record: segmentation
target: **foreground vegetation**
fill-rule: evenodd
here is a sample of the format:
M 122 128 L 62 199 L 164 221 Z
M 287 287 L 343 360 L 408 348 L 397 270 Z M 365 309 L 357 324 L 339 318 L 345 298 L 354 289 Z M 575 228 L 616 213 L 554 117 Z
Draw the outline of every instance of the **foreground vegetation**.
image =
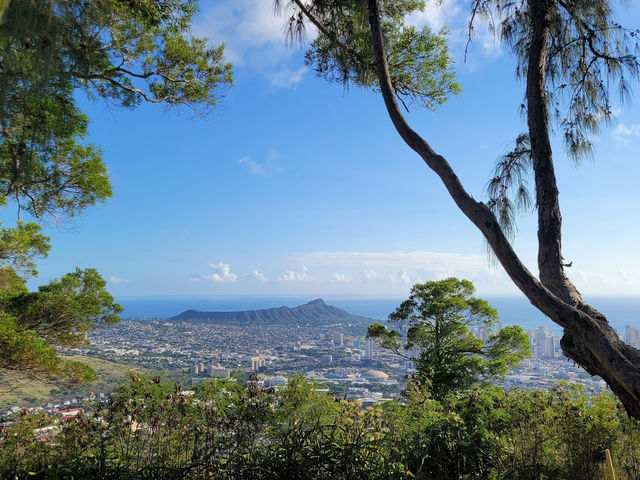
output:
M 117 388 L 107 404 L 97 403 L 79 416 L 63 419 L 24 411 L 0 430 L 0 478 L 70 479 L 75 478 L 122 479 L 170 478 L 179 479 L 290 479 L 301 478 L 360 479 L 422 478 L 427 479 L 602 479 L 605 448 L 612 449 L 620 478 L 639 478 L 636 447 L 640 450 L 640 429 L 610 392 L 589 399 L 578 385 L 564 384 L 548 391 L 504 390 L 491 384 L 528 355 L 528 338 L 519 327 L 493 328 L 498 314 L 485 300 L 475 297 L 472 282 L 451 278 L 414 285 L 409 298 L 389 318 L 397 330 L 389 330 L 381 324 L 373 324 L 367 333 L 384 347 L 416 362 L 416 372 L 409 379 L 402 400 L 364 409 L 360 403 L 341 399 L 297 376 L 280 390 L 261 388 L 256 376 L 247 383 L 218 379 L 195 385 L 193 391 L 183 391 L 181 384 L 131 371 L 128 382 Z M 483 342 L 469 328 L 480 325 L 490 333 Z
M 548 391 L 485 389 L 450 395 L 438 402 L 426 391 L 410 385 L 404 403 L 386 403 L 363 410 L 359 403 L 334 398 L 301 378 L 294 378 L 280 391 L 259 388 L 253 381 L 245 388 L 229 381 L 217 380 L 197 385 L 195 392 L 183 392 L 179 384 L 132 375 L 129 382 L 118 389 L 109 406 L 96 404 L 94 409 L 55 428 L 45 429 L 55 421 L 44 416 L 24 413 L 2 431 L 0 450 L 0 477 L 7 478 L 69 479 L 74 478 L 120 479 L 168 478 L 265 479 L 318 478 L 347 479 L 439 478 L 533 479 L 550 478 L 577 479 L 604 478 L 604 449 L 611 448 L 619 479 L 639 478 L 638 452 L 640 448 L 640 429 L 609 392 L 588 399 L 577 385 L 564 384 Z

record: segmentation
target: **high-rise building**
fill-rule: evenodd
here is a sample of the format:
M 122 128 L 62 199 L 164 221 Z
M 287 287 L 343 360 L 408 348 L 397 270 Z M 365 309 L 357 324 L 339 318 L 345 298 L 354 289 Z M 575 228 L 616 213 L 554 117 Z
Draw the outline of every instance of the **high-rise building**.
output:
M 339 332 L 334 332 L 333 337 L 333 343 L 334 347 L 341 346 L 343 346 L 344 342 L 344 337 L 343 333 Z
M 230 369 L 222 367 L 218 365 L 217 366 L 212 364 L 207 369 L 207 374 L 211 377 L 218 377 L 229 378 L 230 376 Z
M 358 337 L 358 339 L 355 339 L 354 343 L 354 347 L 356 348 L 360 348 L 361 346 L 361 341 Z
M 542 326 L 534 330 L 528 330 L 531 350 L 534 357 L 539 359 L 548 358 L 553 358 L 561 352 L 559 341 L 559 338 L 549 332 L 546 326 Z
M 252 356 L 250 362 L 251 360 L 251 370 L 253 371 L 257 371 L 261 368 L 265 366 L 266 366 L 266 360 L 260 356 Z
M 490 333 L 489 329 L 481 326 L 480 327 L 476 327 L 471 329 L 472 333 L 478 338 L 481 340 L 486 341 L 490 334 Z
M 375 350 L 375 345 L 372 339 L 371 338 L 367 338 L 365 342 L 365 359 L 370 360 L 374 358 Z
M 626 325 L 625 327 L 625 331 L 624 340 L 626 343 L 631 344 L 634 334 L 633 335 L 635 328 L 633 325 Z
M 560 337 L 558 337 L 554 335 L 552 335 L 552 346 L 553 344 L 551 355 L 553 357 L 560 356 L 562 353 L 560 343 Z
M 628 324 L 625 328 L 625 334 L 624 339 L 625 343 L 637 348 L 640 346 L 640 342 L 638 341 L 640 337 L 640 330 L 637 330 L 634 325 Z

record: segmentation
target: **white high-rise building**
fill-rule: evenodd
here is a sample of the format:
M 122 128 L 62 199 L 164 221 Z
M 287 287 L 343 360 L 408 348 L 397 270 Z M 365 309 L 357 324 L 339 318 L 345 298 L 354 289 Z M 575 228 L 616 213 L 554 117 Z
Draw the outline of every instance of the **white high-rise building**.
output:
M 260 369 L 262 367 L 266 366 L 266 360 L 263 358 L 259 356 L 253 356 L 255 357 L 251 357 L 251 369 L 252 371 L 256 371 Z
M 375 350 L 375 345 L 372 339 L 371 338 L 367 338 L 365 342 L 365 357 L 363 358 L 370 360 L 374 358 Z
M 539 359 L 552 358 L 561 353 L 561 350 L 559 342 L 560 339 L 549 331 L 546 326 L 542 326 L 534 330 L 528 330 L 531 350 L 534 357 Z

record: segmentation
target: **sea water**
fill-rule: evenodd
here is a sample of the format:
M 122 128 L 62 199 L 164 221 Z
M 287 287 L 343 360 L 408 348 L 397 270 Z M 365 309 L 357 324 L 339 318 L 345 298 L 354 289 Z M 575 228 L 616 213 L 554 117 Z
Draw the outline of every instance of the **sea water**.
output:
M 169 318 L 189 309 L 205 311 L 234 311 L 255 310 L 285 306 L 292 307 L 306 303 L 315 299 L 303 297 L 230 296 L 183 296 L 179 297 L 120 297 L 116 299 L 124 308 L 123 318 L 149 317 L 154 318 Z M 557 335 L 561 334 L 561 328 L 543 315 L 525 297 L 486 297 L 487 301 L 498 310 L 503 325 L 521 325 L 525 330 L 545 326 Z M 624 334 L 625 325 L 632 324 L 640 329 L 640 297 L 595 297 L 584 299 L 604 314 L 615 329 Z M 322 299 L 328 304 L 342 309 L 352 314 L 379 320 L 385 320 L 403 300 L 390 298 L 357 298 L 349 299 L 327 296 Z

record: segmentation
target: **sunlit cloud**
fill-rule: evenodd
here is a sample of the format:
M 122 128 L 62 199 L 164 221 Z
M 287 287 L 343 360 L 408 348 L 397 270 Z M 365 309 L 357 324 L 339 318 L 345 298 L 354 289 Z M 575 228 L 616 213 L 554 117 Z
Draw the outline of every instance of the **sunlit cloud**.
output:
M 401 282 L 406 285 L 410 285 L 414 283 L 414 281 L 408 273 L 407 270 L 401 270 L 403 271 L 399 272 L 398 276 Z
M 244 164 L 248 167 L 251 174 L 261 175 L 265 175 L 265 170 L 263 165 L 257 163 L 251 160 L 251 157 L 245 156 L 238 160 L 238 163 Z
M 290 66 L 291 60 L 300 50 L 287 45 L 285 41 L 285 25 L 288 18 L 286 10 L 280 15 L 275 15 L 272 0 L 221 0 L 214 2 L 201 2 L 202 8 L 195 21 L 194 29 L 197 35 L 207 37 L 214 46 L 225 42 L 225 57 L 236 66 L 256 70 L 268 78 L 272 87 L 279 88 L 291 88 L 301 81 L 307 68 L 299 65 Z M 310 28 L 305 41 L 311 41 L 315 35 L 315 30 Z
M 454 273 L 464 271 L 485 271 L 489 269 L 486 255 L 426 252 L 342 252 L 338 251 L 332 252 L 321 252 L 316 252 L 292 255 L 291 260 L 308 265 L 354 265 L 364 267 L 375 275 L 375 267 L 399 268 L 403 269 L 418 268 L 428 270 Z
M 290 270 L 281 275 L 278 279 L 283 282 L 303 282 L 312 280 L 314 278 L 307 274 L 307 267 L 303 265 L 300 271 L 296 272 L 297 271 Z
M 499 37 L 491 29 L 485 19 L 475 16 L 473 24 L 473 29 L 470 36 L 469 29 L 470 12 L 465 3 L 458 0 L 445 0 L 441 1 L 428 1 L 423 11 L 414 12 L 406 18 L 407 24 L 419 27 L 426 26 L 433 32 L 439 32 L 444 28 L 448 33 L 449 44 L 452 52 L 459 62 L 467 60 L 467 53 L 475 53 L 479 51 L 482 57 L 496 58 L 502 55 L 502 44 Z
M 372 269 L 365 269 L 362 274 L 363 280 L 367 281 L 371 281 L 377 279 L 378 275 L 376 271 Z
M 292 88 L 302 81 L 304 75 L 308 69 L 305 65 L 298 69 L 283 68 L 269 74 L 270 82 L 271 86 L 279 88 Z
M 633 138 L 640 138 L 640 124 L 636 124 L 626 125 L 620 122 L 616 127 L 612 133 L 613 138 L 618 145 L 624 147 L 629 146 Z
M 441 2 L 433 1 L 428 1 L 423 11 L 419 11 L 412 14 L 407 18 L 407 24 L 415 26 L 428 26 L 430 30 L 438 32 L 443 27 L 455 28 L 465 24 L 466 17 L 462 12 L 462 7 L 457 0 L 445 0 Z
M 256 270 L 255 270 L 251 273 L 251 277 L 258 280 L 262 282 L 265 282 L 266 280 L 265 275 L 262 273 Z
M 352 281 L 353 281 L 353 277 L 347 275 L 343 273 L 335 273 L 333 276 L 332 281 L 336 283 L 348 283 Z
M 231 268 L 229 264 L 221 262 L 217 264 L 209 264 L 209 266 L 214 272 L 210 274 L 204 274 L 197 277 L 192 280 L 198 279 L 218 283 L 233 283 L 237 281 L 237 275 L 231 272 Z

